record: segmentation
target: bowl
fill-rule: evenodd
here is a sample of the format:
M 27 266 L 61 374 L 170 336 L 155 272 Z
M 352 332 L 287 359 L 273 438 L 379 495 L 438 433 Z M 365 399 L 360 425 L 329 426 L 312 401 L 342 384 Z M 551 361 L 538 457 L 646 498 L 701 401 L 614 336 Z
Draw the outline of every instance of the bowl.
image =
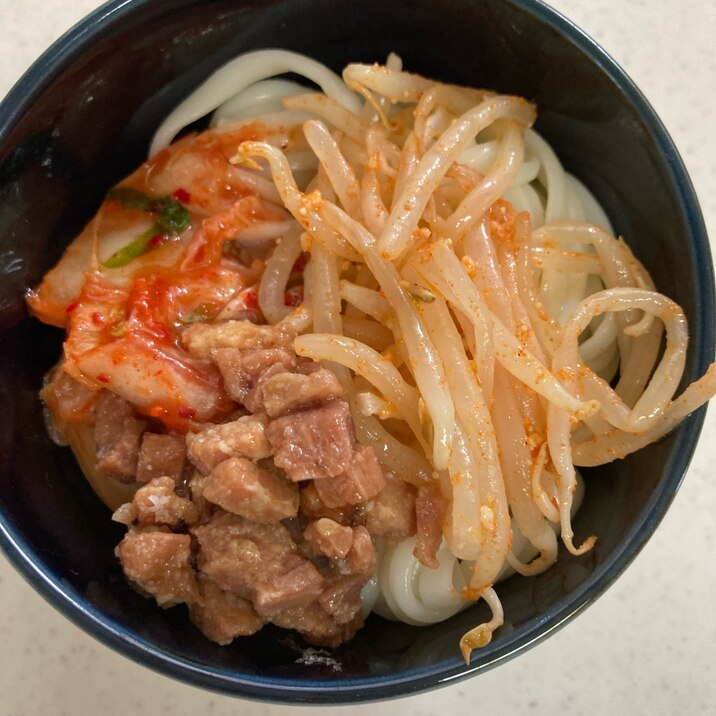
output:
M 714 283 L 707 238 L 693 189 L 677 152 L 658 118 L 635 86 L 600 48 L 568 21 L 536 0 L 419 0 L 390 4 L 368 0 L 359 5 L 317 0 L 115 0 L 85 19 L 41 56 L 0 105 L 0 267 L 0 394 L 4 408 L 0 437 L 0 545 L 17 568 L 48 601 L 99 640 L 140 663 L 190 683 L 239 696 L 289 703 L 335 703 L 386 698 L 432 688 L 487 669 L 535 644 L 581 612 L 618 577 L 653 533 L 679 487 L 698 438 L 705 411 L 696 412 L 666 439 L 618 463 L 584 473 L 589 494 L 574 523 L 578 539 L 594 532 L 600 537 L 594 550 L 578 560 L 562 553 L 550 571 L 533 578 L 511 577 L 500 589 L 507 622 L 466 667 L 456 646 L 461 634 L 481 618 L 479 606 L 438 625 L 421 629 L 373 617 L 353 641 L 323 658 L 309 658 L 294 636 L 269 627 L 226 648 L 209 643 L 191 626 L 182 608 L 162 611 L 126 586 L 113 552 L 122 532 L 90 489 L 69 452 L 50 443 L 37 394 L 44 372 L 58 359 L 63 335 L 27 317 L 23 298 L 92 215 L 108 188 L 141 162 L 154 129 L 173 106 L 217 67 L 240 52 L 268 46 L 302 51 L 338 69 L 350 61 L 381 61 L 391 49 L 403 56 L 407 68 L 444 80 L 521 94 L 538 103 L 538 130 L 550 141 L 567 168 L 590 187 L 653 276 L 659 289 L 684 306 L 692 334 L 684 381 L 702 375 L 714 353 Z

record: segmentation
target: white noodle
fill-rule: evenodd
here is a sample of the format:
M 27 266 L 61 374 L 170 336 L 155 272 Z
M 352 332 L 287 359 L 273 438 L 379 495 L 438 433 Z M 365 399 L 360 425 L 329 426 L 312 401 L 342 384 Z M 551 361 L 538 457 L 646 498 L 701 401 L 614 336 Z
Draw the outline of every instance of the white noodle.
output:
M 262 50 L 242 55 L 217 70 L 173 110 L 162 123 L 153 137 L 150 148 L 150 157 L 168 145 L 182 128 L 208 114 L 247 87 L 258 81 L 286 73 L 300 74 L 318 84 L 327 96 L 332 97 L 348 110 L 357 113 L 361 108 L 356 96 L 324 65 L 299 54 L 282 50 Z

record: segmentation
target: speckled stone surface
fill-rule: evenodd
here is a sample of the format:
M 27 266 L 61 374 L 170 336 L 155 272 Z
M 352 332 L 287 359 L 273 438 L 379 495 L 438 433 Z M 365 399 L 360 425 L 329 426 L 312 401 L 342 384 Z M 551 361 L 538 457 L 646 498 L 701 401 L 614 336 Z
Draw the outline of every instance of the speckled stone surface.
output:
M 716 411 L 712 408 L 686 481 L 657 533 L 630 568 L 599 601 L 565 629 L 519 658 L 466 682 L 401 701 L 374 705 L 321 709 L 326 716 L 361 714 L 386 716 L 400 709 L 404 714 L 500 715 L 610 714 L 690 715 L 716 713 L 716 574 L 713 556 L 716 546 Z M 142 668 L 102 646 L 67 621 L 35 594 L 0 556 L 0 716 L 102 716 L 170 714 L 180 716 L 276 715 L 288 709 L 221 697 L 173 681 Z M 698 193 L 715 250 L 716 241 L 716 4 L 707 0 L 554 0 L 551 4 L 592 36 L 625 68 L 657 110 L 681 152 Z M 34 59 L 66 29 L 99 4 L 96 0 L 0 0 L 3 55 L 0 65 L 0 96 L 4 95 Z M 307 714 L 314 709 L 293 707 L 292 714 Z

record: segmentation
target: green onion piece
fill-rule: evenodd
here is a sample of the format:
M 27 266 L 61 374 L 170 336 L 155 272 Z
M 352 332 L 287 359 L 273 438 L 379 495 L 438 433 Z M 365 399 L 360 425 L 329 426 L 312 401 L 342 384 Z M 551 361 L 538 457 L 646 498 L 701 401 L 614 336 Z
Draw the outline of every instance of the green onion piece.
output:
M 155 227 L 153 227 L 144 233 L 124 247 L 116 252 L 103 263 L 103 266 L 111 269 L 124 267 L 133 260 L 144 254 L 150 241 L 157 233 Z
M 175 199 L 171 197 L 165 197 L 157 201 L 159 213 L 155 227 L 157 232 L 166 235 L 175 236 L 180 234 L 189 227 L 190 221 L 190 215 L 187 209 Z
M 109 191 L 107 197 L 119 201 L 123 206 L 151 213 L 156 215 L 156 220 L 152 228 L 115 253 L 102 264 L 107 268 L 120 268 L 126 265 L 146 252 L 153 237 L 159 235 L 166 237 L 177 237 L 190 226 L 190 213 L 180 202 L 170 196 L 155 198 L 129 187 L 115 187 Z

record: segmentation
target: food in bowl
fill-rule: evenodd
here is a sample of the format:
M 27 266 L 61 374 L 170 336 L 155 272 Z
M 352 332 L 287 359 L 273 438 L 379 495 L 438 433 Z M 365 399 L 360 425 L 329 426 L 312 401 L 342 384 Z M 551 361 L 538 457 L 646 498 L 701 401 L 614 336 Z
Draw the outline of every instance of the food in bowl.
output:
M 659 438 L 716 392 L 716 367 L 674 399 L 684 368 L 688 338 L 683 310 L 660 293 L 624 241 L 611 236 L 610 222 L 588 189 L 564 171 L 550 146 L 531 128 L 536 109 L 521 98 L 439 83 L 404 71 L 395 54 L 384 65 L 347 65 L 342 78 L 305 56 L 274 50 L 243 55 L 216 72 L 169 116 L 156 132 L 148 162 L 110 191 L 95 217 L 27 300 L 36 317 L 67 329 L 64 354 L 42 390 L 53 437 L 70 445 L 95 491 L 129 529 L 116 550 L 128 580 L 164 607 L 186 602 L 192 620 L 209 639 L 224 644 L 271 623 L 298 631 L 308 642 L 333 647 L 352 637 L 370 611 L 413 624 L 435 624 L 482 598 L 493 616 L 464 635 L 460 645 L 466 661 L 504 622 L 495 584 L 511 572 L 537 575 L 557 560 L 558 537 L 575 556 L 592 549 L 596 535 L 575 546 L 571 520 L 583 490 L 575 468 L 609 463 Z M 212 112 L 212 128 L 171 142 L 182 128 Z M 323 91 L 272 77 L 290 72 L 305 76 Z

